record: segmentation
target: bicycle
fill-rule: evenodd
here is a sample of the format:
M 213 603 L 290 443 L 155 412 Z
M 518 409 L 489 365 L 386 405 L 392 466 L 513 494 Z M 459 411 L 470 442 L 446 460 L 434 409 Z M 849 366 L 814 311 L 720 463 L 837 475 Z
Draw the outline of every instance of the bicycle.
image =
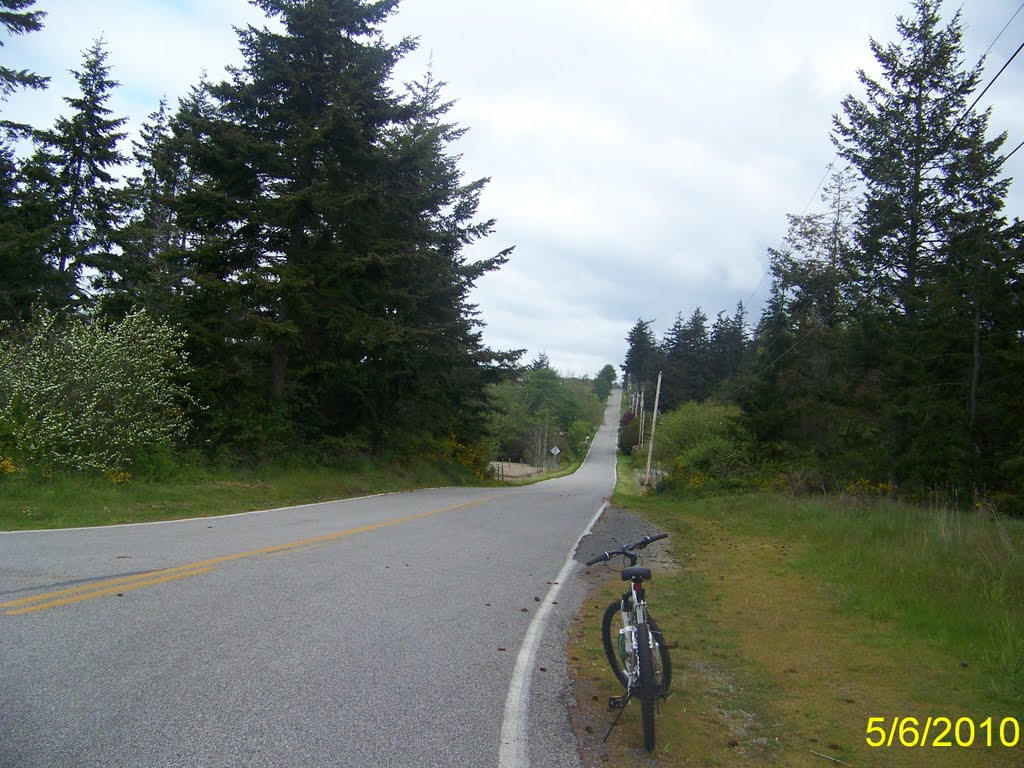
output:
M 630 700 L 638 697 L 640 701 L 644 749 L 649 752 L 655 747 L 655 716 L 660 700 L 668 697 L 672 673 L 669 648 L 676 646 L 666 642 L 662 633 L 648 610 L 644 581 L 653 578 L 650 569 L 636 564 L 643 561 L 636 553 L 654 542 L 668 537 L 667 533 L 646 536 L 617 550 L 605 552 L 587 562 L 588 567 L 620 556 L 631 563 L 620 572 L 621 580 L 631 581 L 631 588 L 609 605 L 602 618 L 602 639 L 606 656 L 614 674 L 625 689 L 625 696 L 610 697 L 609 707 L 620 710 L 603 740 L 607 740 Z M 621 616 L 622 626 L 613 642 L 612 624 L 616 615 Z

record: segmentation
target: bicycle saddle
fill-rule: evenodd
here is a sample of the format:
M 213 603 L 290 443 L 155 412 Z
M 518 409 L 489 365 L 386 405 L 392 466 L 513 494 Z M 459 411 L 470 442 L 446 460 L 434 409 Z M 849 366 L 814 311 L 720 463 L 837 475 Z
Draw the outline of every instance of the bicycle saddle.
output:
M 630 580 L 635 577 L 638 577 L 642 579 L 649 580 L 652 578 L 652 574 L 649 568 L 637 566 L 633 566 L 625 568 L 621 572 L 621 580 Z

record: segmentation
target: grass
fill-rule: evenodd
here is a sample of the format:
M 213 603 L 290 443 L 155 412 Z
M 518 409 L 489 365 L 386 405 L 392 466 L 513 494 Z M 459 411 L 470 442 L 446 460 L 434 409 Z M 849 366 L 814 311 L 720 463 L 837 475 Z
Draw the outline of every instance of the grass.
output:
M 1021 719 L 1024 695 L 1024 523 L 997 517 L 984 510 L 967 513 L 851 498 L 805 499 L 766 494 L 686 500 L 640 497 L 630 474 L 621 469 L 614 502 L 642 514 L 670 533 L 671 559 L 653 563 L 652 608 L 666 634 L 681 644 L 673 654 L 677 682 L 658 722 L 659 744 L 654 763 L 672 766 L 836 765 L 827 758 L 858 766 L 1018 765 L 1020 748 L 869 748 L 865 742 L 868 718 L 927 717 Z M 596 621 L 619 585 L 611 582 L 586 603 L 571 644 L 581 708 L 602 737 L 611 716 L 600 706 L 615 687 L 602 657 Z M 609 762 L 639 760 L 639 713 L 627 711 L 605 750 Z
M 202 517 L 428 487 L 463 484 L 466 478 L 458 473 L 427 464 L 403 465 L 386 462 L 357 461 L 342 468 L 278 466 L 255 470 L 194 467 L 182 469 L 176 476 L 162 481 L 129 480 L 123 483 L 115 483 L 106 478 L 62 477 L 0 476 L 0 530 L 46 529 Z
M 755 523 L 782 537 L 812 536 L 812 545 L 795 565 L 806 572 L 818 574 L 834 587 L 838 607 L 847 615 L 898 628 L 897 638 L 928 644 L 957 656 L 979 673 L 978 683 L 993 700 L 1008 707 L 1024 705 L 1024 522 L 994 515 L 985 510 L 968 512 L 946 509 L 929 509 L 882 501 L 820 500 L 788 501 L 783 514 L 778 505 L 746 504 Z
M 430 487 L 468 485 L 523 486 L 570 474 L 579 468 L 581 460 L 536 475 L 503 481 L 479 480 L 462 468 L 418 462 L 402 463 L 357 459 L 340 468 L 284 465 L 271 466 L 256 470 L 199 466 L 184 467 L 160 482 L 127 478 L 112 474 L 101 477 L 63 476 L 43 477 L 22 472 L 0 475 L 0 530 L 50 529 L 141 522 L 211 516 Z

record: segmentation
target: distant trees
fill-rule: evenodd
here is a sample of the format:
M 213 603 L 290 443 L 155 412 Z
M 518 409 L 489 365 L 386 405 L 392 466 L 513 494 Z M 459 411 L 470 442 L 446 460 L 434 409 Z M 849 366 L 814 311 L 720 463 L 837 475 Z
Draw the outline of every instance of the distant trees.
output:
M 621 366 L 626 383 L 635 388 L 652 388 L 662 364 L 661 353 L 651 327 L 652 322 L 638 319 L 627 335 L 626 339 L 628 346 L 624 362 Z
M 604 403 L 594 391 L 594 383 L 588 380 L 562 377 L 546 363 L 545 355 L 525 368 L 517 375 L 493 387 L 492 394 L 495 410 L 491 417 L 491 433 L 496 456 L 541 466 L 548 460 L 550 448 L 557 446 L 564 455 L 559 458 L 571 460 L 581 456 L 589 446 L 589 440 L 600 425 L 604 412 Z
M 649 396 L 648 406 L 652 407 L 658 371 L 663 373 L 660 409 L 666 411 L 690 401 L 702 402 L 712 396 L 717 388 L 739 373 L 746 358 L 750 342 L 745 309 L 741 303 L 732 317 L 721 311 L 709 330 L 707 316 L 699 306 L 685 322 L 679 314 L 659 344 L 655 340 L 650 321 L 638 321 L 627 336 L 627 356 L 623 369 L 633 388 L 645 390 Z
M 594 379 L 594 392 L 598 399 L 603 402 L 607 400 L 617 379 L 617 375 L 614 368 L 611 364 L 607 364 L 601 370 Z

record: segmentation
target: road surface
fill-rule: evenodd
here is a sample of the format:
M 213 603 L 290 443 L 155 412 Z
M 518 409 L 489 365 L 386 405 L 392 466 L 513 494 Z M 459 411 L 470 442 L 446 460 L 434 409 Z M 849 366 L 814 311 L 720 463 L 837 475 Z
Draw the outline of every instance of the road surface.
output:
M 564 651 L 566 629 L 583 592 L 573 555 L 576 543 L 598 514 L 613 485 L 618 398 L 614 396 L 585 466 L 572 476 L 518 489 L 437 489 L 216 518 L 104 528 L 0 534 L 0 768 L 73 767 L 364 766 L 573 766 L 579 764 L 568 716 Z

